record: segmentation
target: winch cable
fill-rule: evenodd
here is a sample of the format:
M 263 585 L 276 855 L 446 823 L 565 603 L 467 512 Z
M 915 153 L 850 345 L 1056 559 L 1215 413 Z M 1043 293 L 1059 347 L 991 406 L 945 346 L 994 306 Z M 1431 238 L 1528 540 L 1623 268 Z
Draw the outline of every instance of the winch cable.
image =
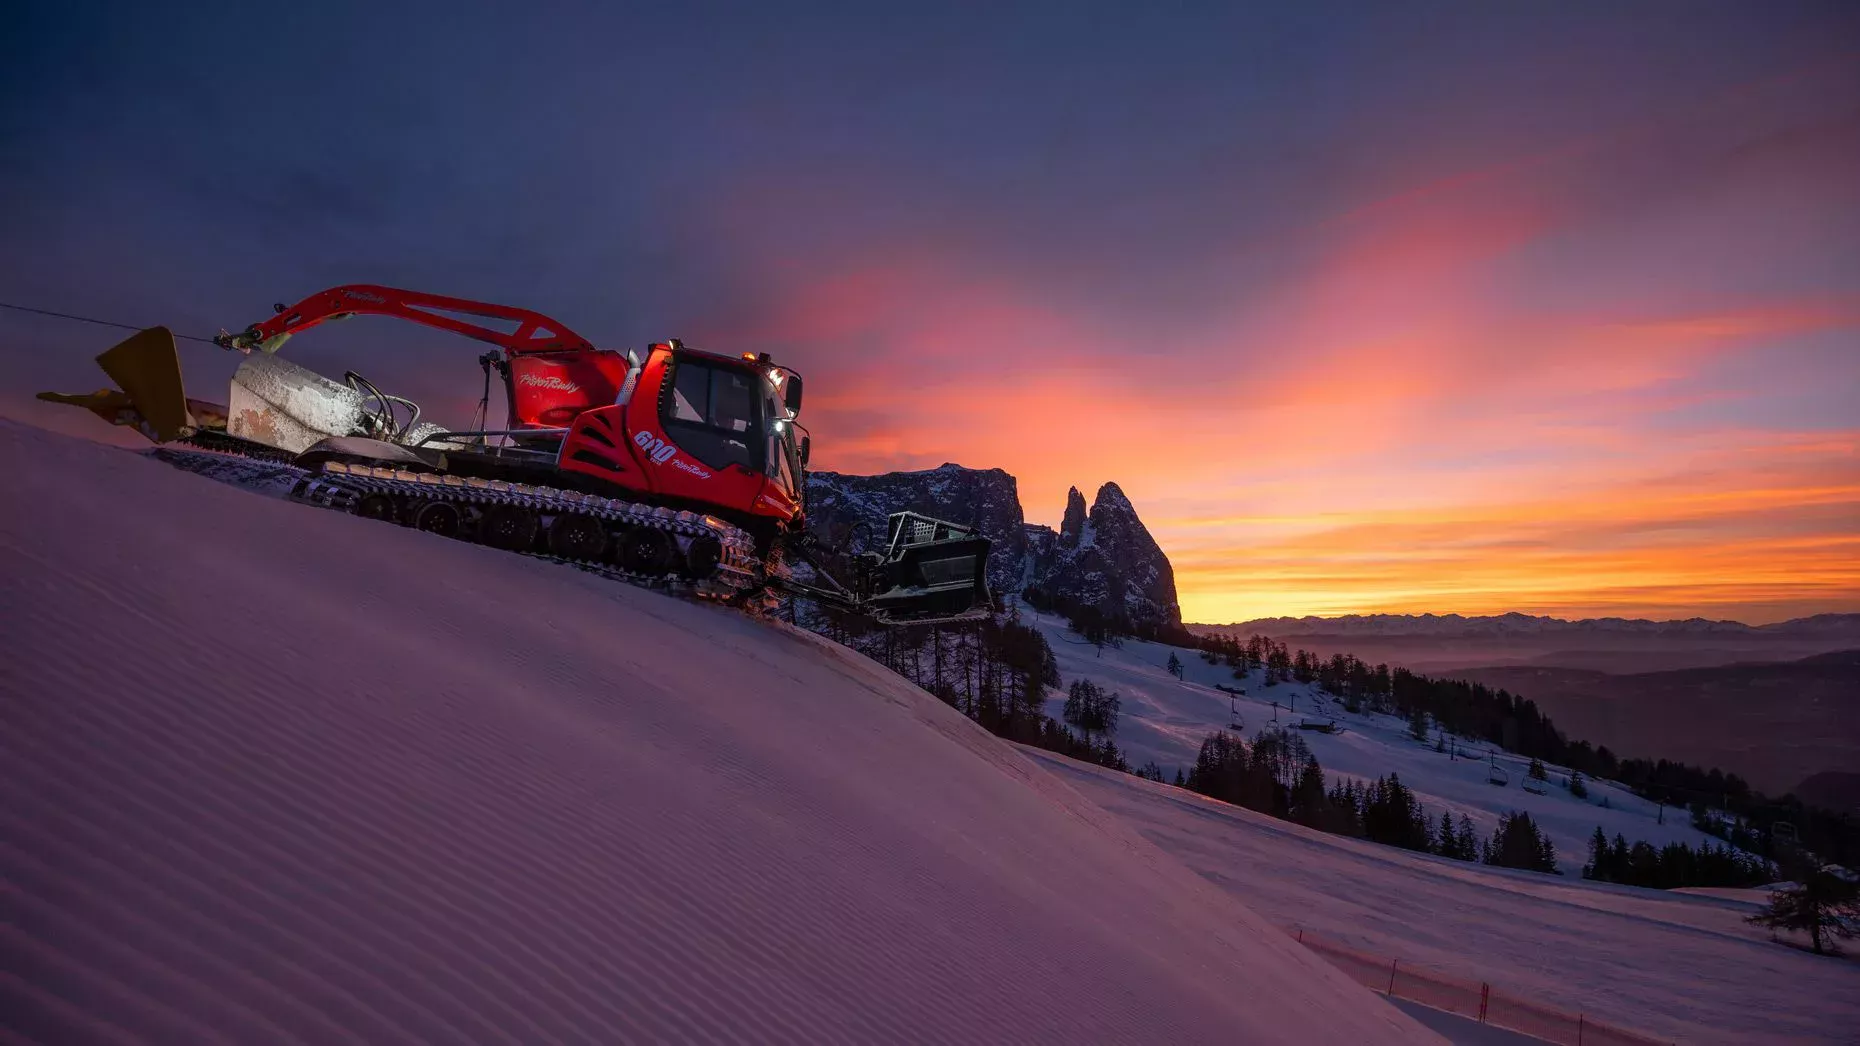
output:
M 145 327 L 50 310 L 24 306 L 0 301 L 0 307 L 17 311 L 135 331 L 146 329 Z M 174 338 L 210 344 L 217 344 L 210 338 L 178 333 L 173 333 Z

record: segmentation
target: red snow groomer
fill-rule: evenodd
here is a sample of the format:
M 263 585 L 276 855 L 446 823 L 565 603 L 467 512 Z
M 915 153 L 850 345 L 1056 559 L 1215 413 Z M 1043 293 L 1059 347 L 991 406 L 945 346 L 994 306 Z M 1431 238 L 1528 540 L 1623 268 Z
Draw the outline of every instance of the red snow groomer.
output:
M 813 556 L 805 525 L 805 474 L 811 440 L 799 422 L 803 379 L 763 354 L 722 355 L 669 340 L 634 351 L 603 350 L 548 316 L 522 309 L 371 285 L 350 285 L 319 292 L 238 333 L 215 337 L 220 347 L 245 353 L 224 406 L 186 397 L 173 335 L 163 326 L 143 330 L 97 357 L 119 388 L 83 395 L 42 393 L 40 398 L 79 405 L 166 446 L 156 452 L 182 467 L 199 467 L 207 455 L 267 458 L 296 473 L 291 495 L 297 500 L 495 547 L 585 563 L 639 582 L 683 581 L 700 594 L 741 603 L 775 589 L 890 625 L 976 618 L 992 609 L 985 579 L 989 541 L 970 527 L 909 513 L 892 514 L 883 544 L 853 557 L 842 581 Z M 485 385 L 478 418 L 487 421 L 493 374 L 504 382 L 506 426 L 452 430 L 424 419 L 414 402 L 385 392 L 352 370 L 337 383 L 275 355 L 289 337 L 325 322 L 364 314 L 396 317 L 498 346 L 479 358 Z M 805 579 L 789 566 L 808 563 Z

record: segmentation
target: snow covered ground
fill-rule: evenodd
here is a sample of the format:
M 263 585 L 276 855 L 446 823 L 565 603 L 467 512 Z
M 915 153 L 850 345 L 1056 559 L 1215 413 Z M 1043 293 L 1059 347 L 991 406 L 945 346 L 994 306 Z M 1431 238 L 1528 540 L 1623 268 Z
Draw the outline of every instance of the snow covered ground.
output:
M 1230 705 L 1239 712 L 1246 738 L 1274 722 L 1294 726 L 1303 719 L 1336 718 L 1344 731 L 1333 735 L 1304 730 L 1301 734 L 1329 775 L 1349 775 L 1365 781 L 1396 772 L 1436 819 L 1442 810 L 1470 817 L 1481 837 L 1490 836 L 1503 812 L 1526 811 L 1556 846 L 1559 868 L 1569 876 L 1579 876 L 1594 828 L 1653 844 L 1719 842 L 1692 827 L 1687 811 L 1660 807 L 1617 786 L 1589 780 L 1587 799 L 1576 799 L 1562 786 L 1567 774 L 1552 767 L 1545 795 L 1524 790 L 1528 761 L 1498 750 L 1495 761 L 1509 779 L 1503 787 L 1490 782 L 1488 758 L 1493 748 L 1484 742 L 1460 741 L 1475 757 L 1467 760 L 1434 751 L 1434 742 L 1413 741 L 1406 721 L 1397 717 L 1345 712 L 1340 702 L 1309 685 L 1288 682 L 1267 688 L 1259 671 L 1239 681 L 1225 665 L 1208 665 L 1197 652 L 1134 640 L 1101 651 L 1067 630 L 1063 619 L 1022 605 L 1023 621 L 1041 629 L 1054 650 L 1064 685 L 1086 677 L 1120 695 L 1122 717 L 1114 738 L 1134 768 L 1153 759 L 1171 781 L 1176 769 L 1192 766 L 1203 737 L 1230 724 Z M 1185 681 L 1179 681 L 1164 669 L 1171 652 L 1182 660 Z M 1065 696 L 1063 685 L 1048 701 L 1049 715 L 1060 716 Z M 1217 684 L 1246 690 L 1240 697 L 1213 688 Z
M 1402 969 L 1429 968 L 1566 1010 L 1684 1043 L 1854 1043 L 1860 1039 L 1860 960 L 1819 957 L 1768 941 L 1767 931 L 1742 923 L 1750 902 L 1626 887 L 1467 864 L 1318 832 L 1176 789 L 1031 749 L 1029 755 L 1102 808 L 1125 819 L 1156 845 L 1282 926 L 1299 926 L 1367 952 L 1400 960 Z
M 0 422 L 0 454 L 12 485 L 0 513 L 0 846 L 7 918 L 0 920 L 0 1039 L 46 1042 L 618 1041 L 1431 1043 L 1440 1039 L 1285 936 L 1273 922 L 1166 853 L 1030 758 L 869 661 L 815 637 L 550 565 L 247 493 L 113 449 Z

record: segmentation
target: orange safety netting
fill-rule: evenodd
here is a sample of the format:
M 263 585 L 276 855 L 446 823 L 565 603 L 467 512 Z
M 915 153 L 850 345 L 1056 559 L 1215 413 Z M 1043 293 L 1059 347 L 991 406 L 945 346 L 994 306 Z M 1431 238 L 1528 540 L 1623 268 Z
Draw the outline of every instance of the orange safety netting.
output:
M 1551 1042 L 1571 1046 L 1655 1046 L 1669 1042 L 1540 1003 L 1483 983 L 1451 976 L 1419 964 L 1404 965 L 1399 958 L 1374 954 L 1333 941 L 1296 927 L 1292 932 L 1304 945 L 1365 986 L 1379 992 Z

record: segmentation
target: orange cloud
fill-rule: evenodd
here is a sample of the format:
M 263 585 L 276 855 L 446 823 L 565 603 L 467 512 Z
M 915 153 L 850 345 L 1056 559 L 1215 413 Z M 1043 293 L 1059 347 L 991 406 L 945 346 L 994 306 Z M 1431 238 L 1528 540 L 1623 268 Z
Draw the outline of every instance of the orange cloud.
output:
M 1752 450 L 1736 468 L 1587 484 L 1555 500 L 1534 498 L 1283 519 L 1155 521 L 1152 526 L 1172 542 L 1185 613 L 1193 619 L 1219 621 L 1280 614 L 1451 611 L 1485 613 L 1518 610 L 1565 615 L 1742 616 L 1761 619 L 1853 607 L 1860 584 L 1860 470 L 1849 451 L 1858 432 L 1831 439 L 1775 440 L 1776 458 Z M 1260 537 L 1235 541 L 1250 529 Z
M 1771 227 L 1775 209 L 1816 206 L 1775 192 L 1768 166 L 1751 175 L 1741 138 L 1772 132 L 1773 106 L 1755 106 L 1726 129 L 1697 113 L 1697 126 L 1624 128 L 1529 156 L 1371 194 L 1369 202 L 1209 257 L 1157 260 L 1127 286 L 1071 285 L 1067 278 L 1102 269 L 1060 258 L 1045 272 L 1014 272 L 979 248 L 984 226 L 924 230 L 769 278 L 793 292 L 720 340 L 783 345 L 815 362 L 808 412 L 819 467 L 864 473 L 958 463 L 1013 472 L 1029 519 L 1056 523 L 1067 487 L 1118 481 L 1175 562 L 1185 613 L 1193 619 L 1397 610 L 1764 615 L 1860 608 L 1855 413 L 1834 391 L 1860 389 L 1860 358 L 1828 348 L 1860 327 L 1860 286 L 1826 276 L 1828 259 Z M 1849 153 L 1820 147 L 1801 154 L 1820 166 L 1791 183 L 1838 218 L 1860 182 L 1831 174 Z M 1733 232 L 1755 237 L 1747 252 L 1699 252 L 1687 230 L 1704 221 L 1715 249 Z M 1679 185 L 1705 200 L 1690 210 L 1664 206 Z M 1800 256 L 1806 277 L 1777 276 Z M 1676 162 L 1655 155 L 1677 138 Z

